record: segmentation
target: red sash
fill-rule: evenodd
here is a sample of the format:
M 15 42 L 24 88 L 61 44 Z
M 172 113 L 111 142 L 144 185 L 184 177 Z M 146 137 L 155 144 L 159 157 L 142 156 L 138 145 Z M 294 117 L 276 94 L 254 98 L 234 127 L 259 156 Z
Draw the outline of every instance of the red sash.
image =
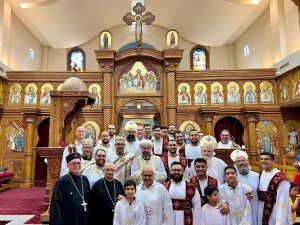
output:
M 170 170 L 168 162 L 168 154 L 166 153 L 162 155 L 161 158 L 167 174 L 167 179 L 170 179 L 170 173 L 169 169 Z M 184 167 L 182 168 L 185 169 L 187 165 L 187 161 L 184 157 L 179 155 L 179 160 L 180 164 Z
M 268 225 L 271 214 L 275 203 L 276 202 L 277 190 L 279 183 L 284 180 L 287 180 L 287 178 L 285 174 L 281 172 L 278 172 L 278 173 L 274 175 L 269 184 L 267 191 L 261 191 L 259 190 L 257 191 L 259 200 L 264 202 L 263 216 L 262 221 L 262 225 Z
M 179 154 L 184 157 L 185 157 L 185 145 L 183 146 L 179 149 Z
M 201 206 L 202 206 L 207 203 L 207 200 L 204 194 L 205 193 L 202 193 L 199 183 L 199 181 L 197 175 L 194 176 L 190 178 L 190 182 L 194 184 L 198 191 L 200 195 L 201 201 Z M 208 186 L 213 186 L 218 187 L 218 181 L 214 178 L 210 176 L 207 176 L 208 182 Z
M 196 191 L 194 184 L 186 181 L 186 199 L 172 199 L 173 209 L 174 210 L 183 210 L 184 212 L 184 225 L 191 225 L 193 224 L 193 220 L 192 207 L 193 209 L 192 198 L 193 198 L 195 194 L 195 189 Z M 171 181 L 167 181 L 165 184 L 166 188 L 169 190 L 171 183 Z

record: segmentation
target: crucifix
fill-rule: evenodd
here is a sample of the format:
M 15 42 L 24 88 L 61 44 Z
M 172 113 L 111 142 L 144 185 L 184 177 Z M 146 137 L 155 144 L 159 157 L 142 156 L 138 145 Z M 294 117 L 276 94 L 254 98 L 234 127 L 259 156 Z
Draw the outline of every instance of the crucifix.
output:
M 149 25 L 155 20 L 155 16 L 150 12 L 147 12 L 144 16 L 143 13 L 145 11 L 145 7 L 139 2 L 133 7 L 133 12 L 135 12 L 135 15 L 129 12 L 123 17 L 123 21 L 128 25 L 131 25 L 133 21 L 134 23 L 135 21 L 135 34 L 137 46 L 138 47 L 142 46 L 142 23 L 144 22 L 148 25 Z
M 83 199 L 83 203 L 81 204 L 84 208 L 84 211 L 87 211 L 87 207 L 86 209 L 87 204 Z

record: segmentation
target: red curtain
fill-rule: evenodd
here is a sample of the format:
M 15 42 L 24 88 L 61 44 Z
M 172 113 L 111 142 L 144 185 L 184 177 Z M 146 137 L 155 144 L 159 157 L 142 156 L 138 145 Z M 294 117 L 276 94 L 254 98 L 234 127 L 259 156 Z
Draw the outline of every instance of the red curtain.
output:
M 227 129 L 234 138 L 236 143 L 240 145 L 244 145 L 242 138 L 243 136 L 244 129 L 240 121 L 235 118 L 231 117 L 224 117 L 217 122 L 214 129 L 215 135 L 216 138 L 219 143 L 220 139 L 220 134 L 223 129 Z

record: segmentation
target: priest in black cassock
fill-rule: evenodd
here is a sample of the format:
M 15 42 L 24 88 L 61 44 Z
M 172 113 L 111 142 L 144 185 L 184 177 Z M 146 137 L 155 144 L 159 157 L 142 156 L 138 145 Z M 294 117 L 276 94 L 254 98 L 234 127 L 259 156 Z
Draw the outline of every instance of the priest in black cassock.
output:
M 88 180 L 84 175 L 80 175 L 81 165 L 81 157 L 79 153 L 70 153 L 66 158 L 69 173 L 59 178 L 56 183 L 53 190 L 51 203 L 50 208 L 50 225 L 86 225 L 88 224 L 90 204 L 90 188 Z
M 91 191 L 91 204 L 90 208 L 91 210 L 90 221 L 90 225 L 112 225 L 113 223 L 114 211 L 117 201 L 121 199 L 124 194 L 124 190 L 122 184 L 118 180 L 114 179 L 115 167 L 114 163 L 106 163 L 104 167 L 104 178 L 101 179 L 94 184 Z

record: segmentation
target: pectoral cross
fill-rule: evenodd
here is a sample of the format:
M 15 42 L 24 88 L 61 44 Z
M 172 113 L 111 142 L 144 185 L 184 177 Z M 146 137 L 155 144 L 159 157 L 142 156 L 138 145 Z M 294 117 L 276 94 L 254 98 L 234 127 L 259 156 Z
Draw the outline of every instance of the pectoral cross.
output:
M 83 200 L 82 204 L 80 204 L 84 207 L 84 211 L 88 211 L 87 210 L 86 206 L 89 205 Z
M 123 20 L 127 25 L 131 25 L 133 21 L 134 22 L 136 23 L 135 26 L 135 32 L 137 47 L 141 46 L 142 44 L 142 23 L 144 22 L 148 25 L 149 25 L 155 20 L 155 16 L 150 12 L 147 12 L 144 16 L 143 13 L 145 11 L 145 7 L 139 2 L 133 7 L 133 12 L 135 12 L 135 15 L 131 14 L 133 13 L 127 12 L 126 14 L 123 18 Z

